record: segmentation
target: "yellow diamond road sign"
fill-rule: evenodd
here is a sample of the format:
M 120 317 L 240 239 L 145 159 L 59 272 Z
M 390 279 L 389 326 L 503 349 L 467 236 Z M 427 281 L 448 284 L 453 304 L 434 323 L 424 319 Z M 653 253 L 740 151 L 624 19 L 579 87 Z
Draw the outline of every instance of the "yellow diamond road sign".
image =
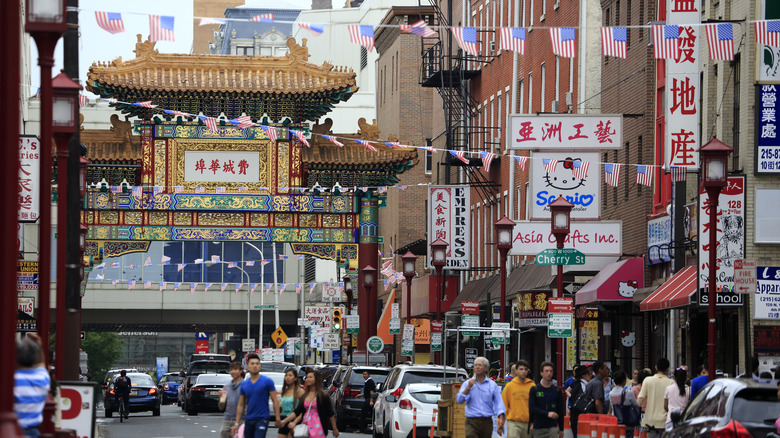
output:
M 278 327 L 272 334 L 272 338 L 277 347 L 282 347 L 280 346 L 284 345 L 288 338 L 286 334 L 282 328 Z

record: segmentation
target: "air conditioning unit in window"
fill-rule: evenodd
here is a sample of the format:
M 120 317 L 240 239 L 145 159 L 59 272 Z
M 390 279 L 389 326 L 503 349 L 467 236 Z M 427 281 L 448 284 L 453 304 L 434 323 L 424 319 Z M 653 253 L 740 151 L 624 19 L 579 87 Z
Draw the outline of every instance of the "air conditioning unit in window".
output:
M 491 54 L 495 54 L 496 50 L 496 45 L 495 41 L 490 41 L 489 46 L 489 51 Z
M 557 100 L 553 100 L 551 103 L 551 112 L 556 113 L 559 111 L 559 107 L 558 102 Z

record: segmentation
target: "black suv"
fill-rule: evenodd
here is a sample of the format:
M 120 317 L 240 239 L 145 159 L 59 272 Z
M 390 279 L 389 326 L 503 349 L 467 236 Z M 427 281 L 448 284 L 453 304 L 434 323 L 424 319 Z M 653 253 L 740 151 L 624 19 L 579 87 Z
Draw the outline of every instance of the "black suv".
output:
M 355 429 L 362 429 L 370 422 L 370 418 L 364 418 L 362 414 L 363 406 L 365 402 L 363 395 L 364 379 L 362 373 L 367 370 L 377 387 L 382 383 L 384 383 L 391 368 L 383 367 L 357 366 L 351 366 L 342 372 L 339 378 L 339 385 L 333 392 L 331 396 L 337 420 L 337 426 L 339 430 L 345 430 L 348 425 Z
M 205 374 L 229 374 L 230 360 L 229 355 L 192 355 L 191 358 L 196 360 L 191 361 L 186 370 L 180 375 L 183 379 L 179 387 L 177 401 L 184 411 L 185 409 L 185 402 L 187 398 L 188 392 L 195 383 L 198 375 Z

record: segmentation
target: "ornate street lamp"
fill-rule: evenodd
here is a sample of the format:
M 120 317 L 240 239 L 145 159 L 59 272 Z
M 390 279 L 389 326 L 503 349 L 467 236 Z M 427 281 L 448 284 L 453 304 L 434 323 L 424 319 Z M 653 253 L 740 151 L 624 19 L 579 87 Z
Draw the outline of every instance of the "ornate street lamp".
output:
M 352 318 L 353 300 L 353 289 L 350 276 L 346 274 L 346 272 L 349 268 L 349 261 L 347 258 L 345 269 L 345 274 L 343 278 L 344 288 L 345 293 L 347 297 L 347 313 L 351 319 Z M 348 363 L 352 363 L 352 348 L 351 335 L 347 334 L 350 341 L 347 348 L 348 352 Z
M 86 249 L 87 237 L 88 231 L 88 227 L 82 224 L 80 224 L 80 231 L 79 236 L 80 238 L 79 245 L 82 257 Z
M 80 194 L 83 199 L 86 195 L 87 189 L 87 169 L 89 164 L 89 160 L 85 159 L 84 157 L 80 157 L 79 162 L 79 166 L 80 174 L 79 172 Z
M 561 196 L 549 204 L 551 212 L 551 232 L 556 238 L 557 243 L 556 247 L 563 250 L 565 238 L 570 233 L 570 217 L 571 211 L 574 205 Z M 563 381 L 563 343 L 562 338 L 558 338 L 557 343 L 557 354 L 556 369 L 557 377 L 559 382 Z M 557 264 L 557 289 L 555 294 L 555 298 L 563 296 L 563 265 Z
M 373 302 L 368 298 L 372 296 L 372 290 L 375 284 L 376 276 L 376 270 L 372 265 L 367 265 L 362 269 L 363 283 L 366 290 L 366 298 L 369 302 L 368 301 L 368 306 L 365 306 L 366 311 L 370 312 L 369 306 L 376 306 L 377 304 L 375 301 Z M 369 363 L 368 350 L 366 347 L 366 363 Z
M 721 190 L 727 186 L 728 172 L 727 164 L 729 155 L 734 149 L 723 143 L 713 136 L 712 140 L 699 149 L 701 164 L 701 185 L 708 193 L 709 225 L 709 246 L 708 315 L 709 322 L 708 329 L 708 363 L 709 381 L 715 380 L 716 363 L 715 359 L 716 349 L 716 291 L 717 259 L 716 255 L 717 237 L 717 220 L 718 200 Z
M 500 322 L 507 322 L 505 314 L 506 300 L 507 255 L 512 246 L 513 233 L 516 223 L 504 215 L 499 221 L 494 223 L 497 236 L 497 246 L 500 256 L 500 268 L 501 272 L 500 285 Z M 504 375 L 505 369 L 505 347 L 502 343 L 500 355 L 500 361 L 501 375 Z
M 436 308 L 436 321 L 441 321 L 441 305 L 443 298 L 442 290 L 443 280 L 443 269 L 446 265 L 447 251 L 448 243 L 439 238 L 430 244 L 431 250 L 431 264 L 435 267 L 437 275 Z M 436 352 L 437 363 L 441 364 L 441 357 L 440 352 Z
M 411 293 L 412 281 L 416 274 L 416 264 L 417 256 L 409 251 L 402 256 L 403 270 L 403 274 L 407 281 L 406 312 L 406 323 L 409 324 L 411 315 Z

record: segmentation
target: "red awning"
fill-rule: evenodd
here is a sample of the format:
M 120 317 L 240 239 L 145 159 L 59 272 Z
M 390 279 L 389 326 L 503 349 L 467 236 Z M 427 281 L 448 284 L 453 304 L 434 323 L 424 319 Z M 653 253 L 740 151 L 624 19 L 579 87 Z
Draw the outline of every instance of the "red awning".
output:
M 639 289 L 644 287 L 644 257 L 636 257 L 609 264 L 605 267 L 576 293 L 576 305 L 581 305 L 599 301 L 631 301 L 635 292 Z
M 697 270 L 696 266 L 687 266 L 674 275 L 640 303 L 640 311 L 647 311 L 660 310 L 689 305 L 691 302 L 691 296 L 696 292 L 697 286 Z

